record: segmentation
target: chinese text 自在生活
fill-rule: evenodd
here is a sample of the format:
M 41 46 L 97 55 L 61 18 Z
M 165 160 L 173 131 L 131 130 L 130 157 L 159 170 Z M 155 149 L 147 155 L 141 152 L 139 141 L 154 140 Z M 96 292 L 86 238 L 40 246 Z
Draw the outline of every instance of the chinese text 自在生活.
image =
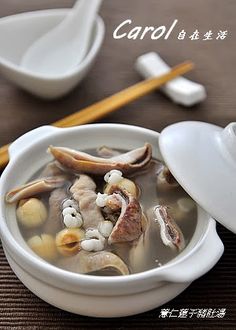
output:
M 197 29 L 192 32 L 193 33 L 187 34 L 188 33 L 184 30 L 181 30 L 178 35 L 178 40 L 184 40 L 188 38 L 192 41 L 197 40 L 207 41 L 214 40 L 224 40 L 228 35 L 228 30 L 218 30 L 217 32 L 213 32 L 212 30 L 205 31 L 207 32 L 200 33 L 198 29 Z

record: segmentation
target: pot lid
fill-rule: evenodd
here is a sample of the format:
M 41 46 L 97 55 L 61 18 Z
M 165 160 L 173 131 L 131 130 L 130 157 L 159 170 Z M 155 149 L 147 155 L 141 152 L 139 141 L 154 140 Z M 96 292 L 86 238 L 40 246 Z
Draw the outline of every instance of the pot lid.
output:
M 161 153 L 166 164 L 175 178 L 192 198 L 215 219 L 231 231 L 236 233 L 236 122 L 229 124 L 225 129 L 211 124 L 200 122 L 182 122 L 170 126 L 164 129 L 160 136 L 159 144 Z

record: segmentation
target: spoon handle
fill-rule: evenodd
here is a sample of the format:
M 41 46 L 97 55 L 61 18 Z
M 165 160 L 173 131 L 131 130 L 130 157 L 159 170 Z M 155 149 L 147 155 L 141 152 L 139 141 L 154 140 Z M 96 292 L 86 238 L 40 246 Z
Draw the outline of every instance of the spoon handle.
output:
M 52 125 L 58 127 L 68 127 L 90 123 L 103 117 L 108 114 L 137 99 L 155 90 L 165 84 L 169 81 L 175 78 L 192 70 L 194 65 L 191 61 L 187 61 L 174 67 L 167 73 L 161 76 L 145 80 L 127 88 L 86 108 L 66 117 L 63 119 L 53 123 Z M 0 148 L 0 169 L 6 166 L 9 160 L 8 155 L 8 144 Z
M 73 8 L 67 16 L 61 23 L 58 27 L 58 31 L 60 31 L 61 35 L 64 35 L 64 40 L 65 40 L 75 47 L 76 50 L 79 49 L 79 52 L 75 51 L 76 61 L 79 63 L 84 57 L 88 51 L 89 41 L 91 37 L 91 32 L 98 12 L 103 0 L 78 0 L 75 4 Z
M 85 31 L 87 30 L 87 26 L 94 23 L 94 18 L 95 20 L 96 15 L 99 10 L 103 0 L 77 0 L 77 1 L 74 6 L 70 11 L 66 18 L 62 21 L 60 25 L 64 27 L 62 28 L 68 27 L 72 33 L 77 31 L 78 27 L 78 25 Z M 74 27 L 75 31 L 72 31 Z
M 78 10 L 79 11 L 80 9 L 84 9 L 84 5 L 86 9 L 87 10 L 91 8 L 95 10 L 95 13 L 98 10 L 101 5 L 103 1 L 104 0 L 77 0 L 74 5 L 72 11 L 75 12 Z

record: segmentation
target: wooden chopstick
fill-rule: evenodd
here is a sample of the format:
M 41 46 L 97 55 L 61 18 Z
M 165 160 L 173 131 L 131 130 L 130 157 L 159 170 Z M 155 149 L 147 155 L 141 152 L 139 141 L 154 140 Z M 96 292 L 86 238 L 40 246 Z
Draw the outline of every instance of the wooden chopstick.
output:
M 58 127 L 68 127 L 90 123 L 103 117 L 108 114 L 133 101 L 155 90 L 169 81 L 192 70 L 194 68 L 194 64 L 190 61 L 187 61 L 172 68 L 168 73 L 161 76 L 145 80 L 125 89 L 90 106 L 86 107 L 86 108 L 53 123 L 52 125 Z M 0 169 L 6 166 L 9 160 L 8 155 L 8 149 L 9 145 L 6 145 L 0 148 Z

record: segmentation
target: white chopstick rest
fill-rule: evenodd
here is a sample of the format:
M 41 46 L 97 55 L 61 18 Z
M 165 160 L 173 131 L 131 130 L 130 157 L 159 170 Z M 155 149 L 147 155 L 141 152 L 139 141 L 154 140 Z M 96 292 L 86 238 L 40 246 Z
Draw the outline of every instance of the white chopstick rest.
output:
M 206 91 L 204 86 L 200 84 L 194 82 L 182 77 L 179 77 L 174 79 L 169 82 L 163 87 L 161 89 L 170 99 L 176 103 L 189 107 L 194 105 L 206 99 Z M 150 52 L 141 56 L 137 58 L 135 65 L 136 70 L 146 79 L 164 74 L 170 71 L 171 68 L 166 64 L 158 54 L 154 52 Z

